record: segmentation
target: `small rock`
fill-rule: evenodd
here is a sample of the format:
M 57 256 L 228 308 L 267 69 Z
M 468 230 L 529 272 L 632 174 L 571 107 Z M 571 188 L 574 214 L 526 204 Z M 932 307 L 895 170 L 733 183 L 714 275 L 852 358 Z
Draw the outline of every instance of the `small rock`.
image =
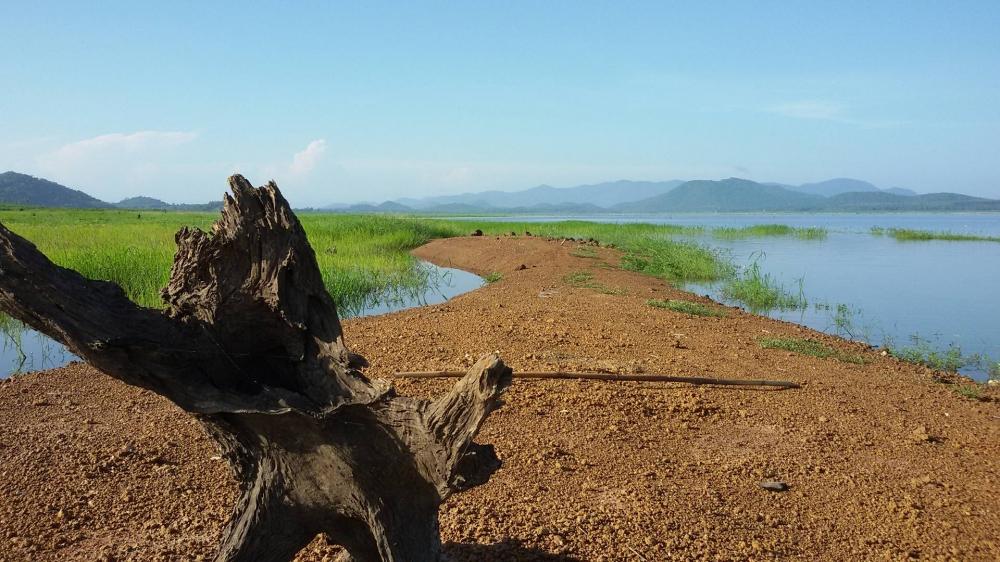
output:
M 761 481 L 759 484 L 760 487 L 768 491 L 781 492 L 787 491 L 789 487 L 787 483 L 780 481 Z
M 475 231 L 471 233 L 471 237 L 472 236 L 476 237 L 483 236 L 483 231 L 480 229 L 476 229 Z
M 527 269 L 527 267 L 525 264 L 521 264 L 516 267 L 515 266 L 515 271 L 519 271 Z
M 912 431 L 909 437 L 913 441 L 919 443 L 926 442 L 930 442 L 932 439 L 927 430 L 926 426 L 920 425 Z

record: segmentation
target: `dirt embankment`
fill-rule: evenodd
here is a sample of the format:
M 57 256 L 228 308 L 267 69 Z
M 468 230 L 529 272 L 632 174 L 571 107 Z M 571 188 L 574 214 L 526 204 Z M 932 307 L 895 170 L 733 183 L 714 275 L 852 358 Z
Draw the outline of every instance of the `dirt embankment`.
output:
M 515 381 L 504 407 L 489 418 L 479 440 L 495 444 L 505 464 L 488 484 L 449 499 L 441 511 L 441 525 L 448 555 L 455 560 L 622 560 L 803 558 L 836 560 L 910 557 L 967 560 L 1000 560 L 1000 487 L 1000 406 L 959 397 L 924 368 L 904 364 L 865 348 L 797 326 L 728 309 L 725 318 L 695 317 L 646 305 L 647 299 L 682 298 L 713 304 L 648 277 L 616 270 L 617 253 L 600 247 L 593 258 L 574 255 L 575 245 L 522 237 L 436 240 L 414 252 L 423 259 L 484 274 L 500 271 L 503 280 L 443 304 L 344 323 L 349 345 L 370 359 L 369 375 L 388 378 L 395 370 L 461 369 L 487 351 L 499 350 L 514 370 L 592 370 L 785 379 L 805 384 L 801 390 L 783 391 L 690 387 L 674 384 L 567 381 Z M 236 487 L 207 437 L 193 420 L 157 396 L 121 384 L 81 364 L 0 383 L 0 560 L 179 560 L 209 558 Z M 868 359 L 861 365 L 759 348 L 763 336 L 810 337 Z M 401 393 L 428 395 L 442 391 L 450 381 L 396 381 Z M 318 539 L 299 559 L 314 561 L 332 558 L 335 550 Z M 763 479 L 786 482 L 789 490 L 775 493 L 758 486 Z M 582 271 L 593 277 L 575 287 L 566 277 Z

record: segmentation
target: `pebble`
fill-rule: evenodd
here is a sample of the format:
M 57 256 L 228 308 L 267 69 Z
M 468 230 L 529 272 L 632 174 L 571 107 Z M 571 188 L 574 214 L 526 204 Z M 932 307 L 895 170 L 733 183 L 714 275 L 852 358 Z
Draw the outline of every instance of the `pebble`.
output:
M 760 481 L 759 486 L 762 488 L 769 491 L 782 492 L 786 491 L 790 488 L 785 482 L 779 481 L 765 481 Z

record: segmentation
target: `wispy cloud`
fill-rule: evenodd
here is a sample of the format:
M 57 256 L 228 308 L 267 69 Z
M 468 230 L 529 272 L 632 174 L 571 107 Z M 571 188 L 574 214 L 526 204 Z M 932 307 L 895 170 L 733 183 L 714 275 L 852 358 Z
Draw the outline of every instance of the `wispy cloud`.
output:
M 850 121 L 846 116 L 846 111 L 843 105 L 834 102 L 822 100 L 803 100 L 775 105 L 767 108 L 767 112 L 798 119 L 824 120 L 831 121 Z
M 879 120 L 857 117 L 855 113 L 845 105 L 834 101 L 813 99 L 815 100 L 801 100 L 778 104 L 765 108 L 765 112 L 774 114 L 794 119 L 822 121 L 845 124 L 870 129 L 892 128 L 908 124 L 904 121 Z
M 27 166 L 41 176 L 90 191 L 93 195 L 111 200 L 139 193 L 152 187 L 175 180 L 178 171 L 187 161 L 184 148 L 198 138 L 198 133 L 191 131 L 166 131 L 145 130 L 133 132 L 119 132 L 104 134 L 67 143 L 39 154 L 33 158 L 35 164 Z
M 66 144 L 47 154 L 41 156 L 39 160 L 50 165 L 61 166 L 72 164 L 85 163 L 94 159 L 155 151 L 159 149 L 172 147 L 187 143 L 197 138 L 196 132 L 161 131 L 139 131 L 132 133 L 113 133 L 101 135 Z

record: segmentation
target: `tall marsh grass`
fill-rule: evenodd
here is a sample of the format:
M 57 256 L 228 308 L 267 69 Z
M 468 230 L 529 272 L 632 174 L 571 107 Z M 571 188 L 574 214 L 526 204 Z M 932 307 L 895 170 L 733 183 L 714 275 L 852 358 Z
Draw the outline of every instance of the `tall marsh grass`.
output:
M 712 235 L 716 238 L 730 240 L 774 236 L 792 237 L 804 240 L 822 240 L 826 238 L 828 233 L 825 228 L 817 227 L 796 227 L 780 224 L 763 224 L 740 227 L 719 227 L 712 229 Z
M 969 234 L 956 233 L 944 231 L 932 231 L 912 229 L 871 227 L 871 231 L 872 235 L 879 236 L 887 235 L 899 241 L 931 241 L 935 240 L 946 241 L 973 241 L 1000 242 L 1000 237 Z
M 701 227 L 643 224 L 613 224 L 571 220 L 544 223 L 517 221 L 466 220 L 385 215 L 354 215 L 302 212 L 298 214 L 315 251 L 324 282 L 345 316 L 350 316 L 371 305 L 403 295 L 418 294 L 436 281 L 427 269 L 419 267 L 409 251 L 433 239 L 464 235 L 478 229 L 488 236 L 530 232 L 536 236 L 559 238 L 594 239 L 622 250 L 621 262 L 609 265 L 661 278 L 673 284 L 727 282 L 726 295 L 756 311 L 799 306 L 799 298 L 788 294 L 755 265 L 740 274 L 728 256 L 703 244 L 675 237 L 705 232 Z M 90 278 L 111 281 L 121 286 L 132 301 L 149 308 L 163 307 L 159 291 L 166 284 L 175 249 L 174 234 L 182 225 L 208 230 L 218 213 L 106 210 L 0 209 L 0 222 L 37 245 L 55 263 L 76 270 Z M 740 236 L 782 233 L 798 236 L 803 230 L 776 224 L 734 229 Z
M 796 293 L 791 292 L 769 274 L 761 271 L 758 258 L 754 260 L 738 274 L 730 278 L 723 286 L 721 292 L 726 298 L 743 303 L 754 313 L 758 313 L 773 310 L 797 310 L 805 308 L 807 304 L 804 294 L 801 279 Z

